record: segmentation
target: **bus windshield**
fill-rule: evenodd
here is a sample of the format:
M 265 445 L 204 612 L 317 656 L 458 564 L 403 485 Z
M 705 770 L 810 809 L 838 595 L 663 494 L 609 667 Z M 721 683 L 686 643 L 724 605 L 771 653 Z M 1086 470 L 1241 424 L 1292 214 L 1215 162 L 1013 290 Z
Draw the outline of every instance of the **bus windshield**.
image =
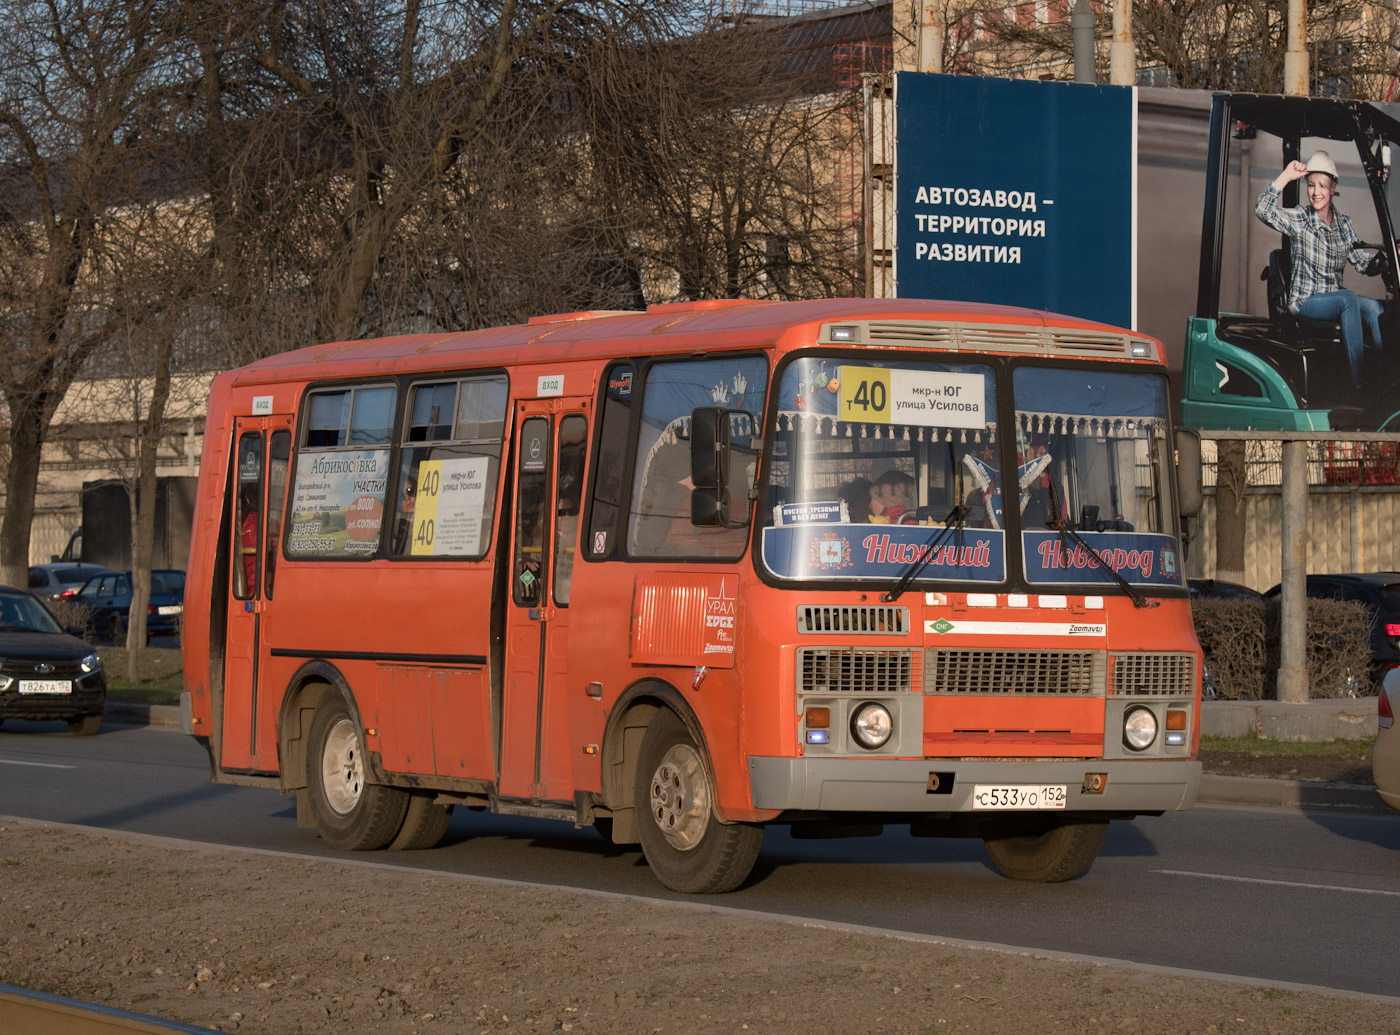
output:
M 1015 413 L 999 421 L 996 398 L 1001 368 L 970 362 L 881 361 L 805 356 L 783 369 L 762 519 L 761 563 L 777 578 L 815 581 L 860 581 L 888 587 L 916 569 L 918 583 L 1005 583 L 1018 566 L 1030 584 L 1115 583 L 1105 564 L 1135 585 L 1181 586 L 1167 485 L 1166 381 L 1155 374 L 1022 365 L 1011 373 Z
M 1107 582 L 1113 578 L 1104 568 L 1105 561 L 1133 584 L 1180 586 L 1182 577 L 1175 553 L 1175 525 L 1168 492 L 1171 454 L 1167 446 L 1167 387 L 1161 375 L 1074 368 L 1021 367 L 1013 373 L 1020 522 L 1028 583 Z
M 994 369 L 986 363 L 879 361 L 841 357 L 803 357 L 785 367 L 780 382 L 773 455 L 766 488 L 761 547 L 761 561 L 774 576 L 788 579 L 893 582 L 913 564 L 924 561 L 924 579 L 997 582 L 1005 580 L 1004 516 L 999 490 L 1001 468 Z

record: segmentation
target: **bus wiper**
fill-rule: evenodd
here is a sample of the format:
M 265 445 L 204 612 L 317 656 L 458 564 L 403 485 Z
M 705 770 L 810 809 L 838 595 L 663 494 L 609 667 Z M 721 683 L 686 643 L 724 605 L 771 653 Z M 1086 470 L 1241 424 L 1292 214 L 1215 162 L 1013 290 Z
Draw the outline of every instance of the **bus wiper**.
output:
M 1052 474 L 1048 486 L 1051 508 L 1050 527 L 1059 532 L 1061 539 L 1061 548 L 1064 553 L 1069 554 L 1065 544 L 1066 538 L 1084 549 L 1123 589 L 1132 601 L 1135 608 L 1155 607 L 1159 606 L 1159 601 L 1149 599 L 1106 561 L 1104 557 L 1075 530 L 1069 524 L 1060 507 Z
M 945 518 L 943 526 L 925 546 L 920 555 L 909 567 L 892 589 L 883 594 L 880 599 L 884 602 L 891 603 L 897 601 L 913 581 L 927 565 L 942 543 L 944 538 L 956 529 L 960 536 L 969 510 L 958 502 Z

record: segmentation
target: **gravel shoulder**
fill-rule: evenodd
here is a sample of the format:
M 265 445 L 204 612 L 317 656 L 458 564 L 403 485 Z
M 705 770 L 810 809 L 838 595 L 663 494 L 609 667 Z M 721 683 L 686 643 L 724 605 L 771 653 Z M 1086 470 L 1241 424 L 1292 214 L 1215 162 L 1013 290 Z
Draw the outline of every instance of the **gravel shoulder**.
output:
M 717 909 L 722 899 L 683 904 L 574 892 L 366 864 L 362 860 L 324 861 L 6 819 L 0 820 L 0 982 L 233 1032 L 532 1033 L 558 1031 L 623 1033 L 974 1032 L 992 1035 L 1050 1032 L 1394 1033 L 1400 1030 L 1400 1008 L 1392 1003 L 1291 988 L 1263 988 L 1086 961 L 1071 961 L 759 917 Z

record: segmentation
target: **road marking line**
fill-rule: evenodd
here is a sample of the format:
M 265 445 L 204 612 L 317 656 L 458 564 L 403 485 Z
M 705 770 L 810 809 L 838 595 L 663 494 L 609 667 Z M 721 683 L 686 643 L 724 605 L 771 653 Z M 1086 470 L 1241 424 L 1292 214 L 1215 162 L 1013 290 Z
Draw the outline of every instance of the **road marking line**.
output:
M 0 764 L 5 764 L 25 766 L 38 767 L 61 769 L 76 769 L 78 766 L 69 765 L 0 759 Z
M 1382 890 L 1276 880 L 1229 875 L 1173 870 L 1155 870 L 1151 872 L 1172 875 L 1187 876 L 1226 881 L 1331 891 L 1349 892 L 1362 894 L 1400 897 L 1400 891 Z

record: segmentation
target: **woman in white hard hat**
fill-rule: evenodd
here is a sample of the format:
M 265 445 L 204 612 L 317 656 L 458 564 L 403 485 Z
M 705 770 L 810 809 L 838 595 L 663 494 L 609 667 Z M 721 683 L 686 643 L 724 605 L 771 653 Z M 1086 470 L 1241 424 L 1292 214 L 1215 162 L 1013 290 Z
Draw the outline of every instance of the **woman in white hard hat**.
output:
M 1290 311 L 1301 318 L 1324 323 L 1339 323 L 1354 385 L 1360 386 L 1363 343 L 1380 349 L 1380 302 L 1342 287 L 1342 278 L 1347 260 L 1368 276 L 1381 272 L 1382 255 L 1361 249 L 1350 219 L 1332 206 L 1338 181 L 1336 165 L 1326 151 L 1316 151 L 1305 163 L 1295 160 L 1289 163 L 1257 199 L 1255 210 L 1261 221 L 1290 238 L 1292 271 L 1287 303 Z M 1280 206 L 1282 187 L 1306 176 L 1308 205 L 1290 208 Z

